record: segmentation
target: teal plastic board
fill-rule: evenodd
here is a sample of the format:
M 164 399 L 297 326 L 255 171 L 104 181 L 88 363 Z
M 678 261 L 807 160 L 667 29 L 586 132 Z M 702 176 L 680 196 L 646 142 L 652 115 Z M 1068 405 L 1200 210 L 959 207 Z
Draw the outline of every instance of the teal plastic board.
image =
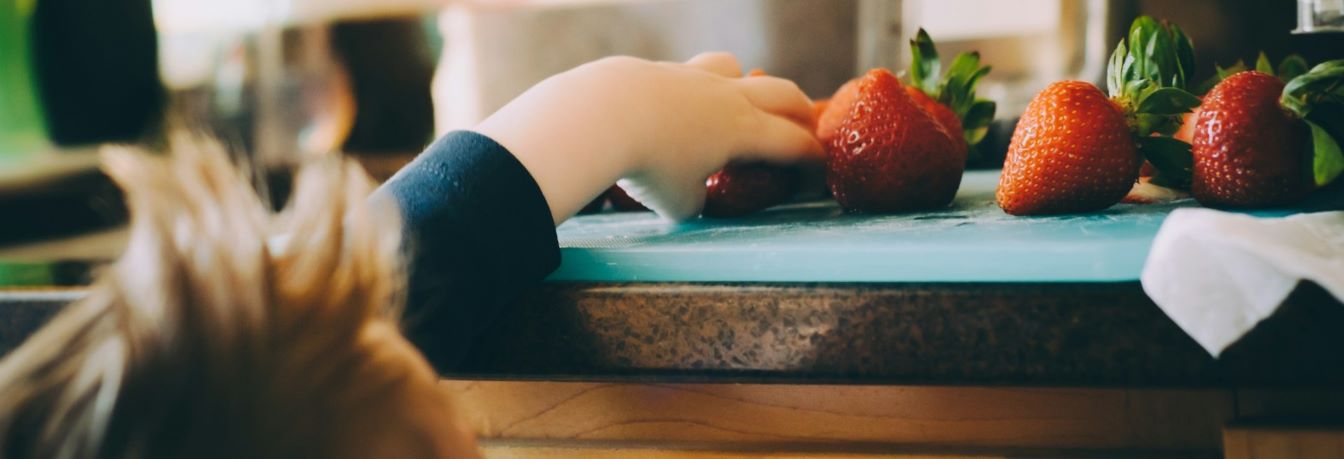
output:
M 648 212 L 599 214 L 574 218 L 557 228 L 563 262 L 550 281 L 633 282 L 1119 282 L 1137 280 L 1153 240 L 1163 220 L 1173 209 L 1198 205 L 1189 199 L 1158 205 L 1119 204 L 1105 211 L 1069 216 L 1017 217 L 1004 214 L 993 201 L 998 171 L 968 171 L 954 204 L 941 211 L 888 215 L 857 215 L 844 213 L 831 201 L 780 206 L 748 217 L 724 220 L 700 219 L 678 224 L 665 221 Z M 1257 212 L 1261 216 L 1282 216 L 1293 211 Z

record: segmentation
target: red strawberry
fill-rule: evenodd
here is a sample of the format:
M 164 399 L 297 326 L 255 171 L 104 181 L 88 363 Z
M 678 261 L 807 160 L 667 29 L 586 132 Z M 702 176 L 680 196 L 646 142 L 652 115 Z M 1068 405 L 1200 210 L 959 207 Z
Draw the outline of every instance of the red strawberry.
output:
M 1288 82 L 1308 72 L 1308 63 L 1299 55 L 1290 55 L 1279 63 L 1277 69 L 1269 63 L 1269 57 L 1262 53 L 1255 62 L 1255 70 Z M 1189 188 L 1189 170 L 1182 170 L 1174 177 L 1161 173 L 1149 162 L 1144 162 L 1144 166 L 1137 175 L 1141 177 L 1153 177 L 1153 184 L 1159 183 L 1168 187 Z M 1231 76 L 1247 70 L 1246 63 L 1237 59 L 1235 65 L 1225 68 L 1215 65 L 1216 75 L 1199 85 L 1202 94 L 1206 94 L 1221 82 Z M 1183 116 L 1179 130 L 1172 134 L 1173 139 L 1193 144 L 1195 140 L 1195 123 L 1199 121 L 1199 106 Z
M 785 201 L 797 191 L 799 176 L 796 168 L 763 163 L 731 163 L 707 179 L 707 194 L 702 214 L 707 217 L 724 218 L 741 216 L 767 208 Z
M 720 218 L 735 217 L 761 210 L 780 203 L 793 196 L 799 185 L 799 172 L 795 167 L 760 163 L 731 163 L 706 179 L 706 196 L 702 216 Z M 614 209 L 620 211 L 644 211 L 649 210 L 618 186 L 613 186 L 604 194 L 612 203 Z M 765 72 L 754 68 L 746 77 L 766 76 Z
M 1288 204 L 1301 199 L 1313 190 L 1314 184 L 1309 174 L 1311 157 L 1309 130 L 1305 123 L 1285 110 L 1278 102 L 1286 84 L 1274 76 L 1254 71 L 1247 71 L 1230 76 L 1215 86 L 1207 95 L 1195 128 L 1193 151 L 1194 162 L 1191 190 L 1194 197 L 1203 205 L 1214 207 L 1261 207 Z
M 1102 210 L 1118 202 L 1132 190 L 1145 154 L 1163 174 L 1181 181 L 1180 174 L 1186 174 L 1181 158 L 1188 160 L 1189 144 L 1153 134 L 1169 135 L 1179 129 L 1180 115 L 1199 103 L 1196 97 L 1184 91 L 1185 69 L 1193 66 L 1192 46 L 1177 26 L 1159 23 L 1146 16 L 1135 20 L 1128 34 L 1132 47 L 1122 41 L 1112 56 L 1107 79 L 1110 97 L 1088 82 L 1068 81 L 1051 84 L 1033 99 L 1018 122 L 1006 156 L 995 199 L 1008 214 L 1021 215 L 1070 213 Z
M 789 198 L 797 191 L 799 179 L 798 172 L 795 167 L 756 162 L 758 163 L 731 163 L 709 177 L 706 181 L 706 197 L 702 213 L 705 217 L 724 218 L 740 216 L 761 210 L 783 202 Z M 766 76 L 765 72 L 759 69 L 748 72 L 747 77 Z
M 960 183 L 967 151 L 961 148 L 950 133 L 906 93 L 895 76 L 885 69 L 873 69 L 858 84 L 858 98 L 852 110 L 828 146 L 827 171 L 832 193 L 841 206 L 850 211 L 883 212 L 922 210 L 946 206 L 953 198 Z
M 1018 215 L 1078 212 L 1103 209 L 1116 203 L 1128 193 L 1137 178 L 1140 160 L 1122 109 L 1092 84 L 1078 81 L 1065 81 L 1050 85 L 1033 99 L 1020 119 L 1010 143 L 997 193 L 998 204 L 1008 213 Z
M 855 103 L 858 99 L 858 79 L 856 78 L 842 85 L 826 103 L 823 110 L 817 117 L 817 127 L 816 134 L 819 141 L 824 145 L 829 144 L 851 112 Z

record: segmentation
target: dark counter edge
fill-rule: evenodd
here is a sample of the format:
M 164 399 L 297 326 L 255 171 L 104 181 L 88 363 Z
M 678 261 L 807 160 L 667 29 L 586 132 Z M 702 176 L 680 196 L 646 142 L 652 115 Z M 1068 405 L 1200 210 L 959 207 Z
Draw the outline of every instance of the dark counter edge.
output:
M 1298 287 L 1279 311 L 1226 351 L 1221 359 L 1213 359 L 1148 300 L 1136 282 L 1074 284 L 783 284 L 757 283 L 684 284 L 617 284 L 547 283 L 526 294 L 474 349 L 464 368 L 447 376 L 457 379 L 584 381 L 663 383 L 870 384 L 985 386 L 1203 388 L 1212 387 L 1333 388 L 1344 386 L 1344 354 L 1332 350 L 1344 349 L 1344 309 L 1327 291 L 1307 282 Z M 8 352 L 65 305 L 83 295 L 81 288 L 0 291 L 0 352 Z M 761 335 L 810 340 L 804 355 L 792 357 L 808 364 L 777 367 L 763 364 L 747 369 L 772 342 Z M 806 321 L 834 324 L 828 333 L 799 338 Z
M 1320 286 L 1303 282 L 1275 314 L 1214 360 L 1145 296 L 1138 282 L 1046 284 L 956 283 L 849 284 L 689 283 L 602 284 L 548 283 L 525 296 L 478 346 L 493 352 L 477 352 L 457 376 L 494 379 L 503 374 L 514 378 L 709 382 L 1164 387 L 1344 387 L 1344 354 L 1332 350 L 1344 348 L 1344 307 Z M 763 336 L 808 343 L 807 355 L 783 356 L 803 365 L 773 365 L 759 353 L 771 347 Z M 818 323 L 832 327 L 818 334 Z

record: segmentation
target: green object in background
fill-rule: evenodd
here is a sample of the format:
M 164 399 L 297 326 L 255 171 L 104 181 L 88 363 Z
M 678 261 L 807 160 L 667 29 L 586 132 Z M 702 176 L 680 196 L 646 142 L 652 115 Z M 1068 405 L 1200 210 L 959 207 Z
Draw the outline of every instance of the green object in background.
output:
M 53 264 L 40 262 L 27 263 L 23 262 L 0 262 L 0 287 L 16 287 L 49 286 L 55 285 L 55 277 L 53 273 Z
M 41 108 L 37 100 L 37 90 L 32 74 L 29 21 L 37 0 L 0 0 L 0 159 L 39 151 L 47 145 L 46 134 Z

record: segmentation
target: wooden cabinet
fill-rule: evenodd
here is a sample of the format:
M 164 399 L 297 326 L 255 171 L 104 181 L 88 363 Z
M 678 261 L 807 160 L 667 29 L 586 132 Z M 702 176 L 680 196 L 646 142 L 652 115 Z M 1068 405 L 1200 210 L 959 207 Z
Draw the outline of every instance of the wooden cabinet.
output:
M 912 457 L 1067 457 L 1104 452 L 1106 457 L 1215 457 L 1222 444 L 1222 427 L 1235 417 L 1234 393 L 1226 390 L 1184 390 L 838 385 L 598 383 L 588 382 L 446 381 L 442 385 L 457 396 L 462 412 L 476 428 L 489 455 L 504 458 L 559 457 L 760 457 L 785 458 Z

